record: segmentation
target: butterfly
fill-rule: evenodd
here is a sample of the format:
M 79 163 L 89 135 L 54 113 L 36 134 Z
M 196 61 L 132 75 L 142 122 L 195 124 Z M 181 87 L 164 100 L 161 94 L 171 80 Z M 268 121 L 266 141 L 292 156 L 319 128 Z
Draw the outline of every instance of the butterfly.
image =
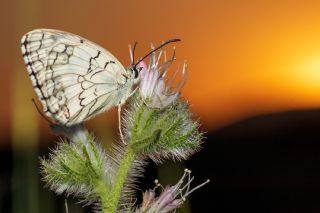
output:
M 164 43 L 157 48 L 153 50 L 134 64 L 133 52 L 131 56 L 132 63 L 127 69 L 108 51 L 93 42 L 74 34 L 62 31 L 50 29 L 36 29 L 25 34 L 21 40 L 21 49 L 24 61 L 30 78 L 35 91 L 43 106 L 44 113 L 55 121 L 62 125 L 71 126 L 80 123 L 93 117 L 98 114 L 115 106 L 121 106 L 135 92 L 135 88 L 139 80 L 139 73 L 140 69 L 136 66 L 148 56 L 168 43 L 179 41 L 179 39 L 172 39 Z

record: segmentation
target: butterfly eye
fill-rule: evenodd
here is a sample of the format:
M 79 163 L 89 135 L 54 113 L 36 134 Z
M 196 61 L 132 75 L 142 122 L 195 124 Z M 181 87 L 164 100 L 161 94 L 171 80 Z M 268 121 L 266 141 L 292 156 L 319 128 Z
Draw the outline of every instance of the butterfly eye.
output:
M 133 70 L 134 74 L 134 77 L 135 79 L 138 78 L 139 74 L 139 71 L 143 68 L 138 69 L 140 70 L 138 71 L 134 66 Z

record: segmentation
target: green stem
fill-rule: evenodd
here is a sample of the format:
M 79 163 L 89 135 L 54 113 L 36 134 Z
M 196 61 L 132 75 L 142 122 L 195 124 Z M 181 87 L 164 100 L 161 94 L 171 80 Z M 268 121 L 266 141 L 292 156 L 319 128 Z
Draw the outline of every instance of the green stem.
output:
M 116 212 L 118 203 L 119 201 L 124 184 L 125 181 L 129 171 L 133 163 L 135 158 L 135 154 L 133 150 L 129 147 L 128 148 L 124 155 L 122 160 L 119 164 L 119 167 L 115 178 L 115 182 L 113 187 L 108 196 L 109 199 L 103 199 L 102 200 L 102 204 L 103 212 L 106 213 L 112 213 Z M 108 202 L 107 203 L 103 203 L 104 200 Z
M 104 181 L 100 180 L 99 180 L 95 183 L 97 190 L 97 192 L 100 196 L 100 200 L 103 208 L 106 204 L 107 206 L 108 201 L 109 197 L 108 199 L 109 190 L 106 185 Z

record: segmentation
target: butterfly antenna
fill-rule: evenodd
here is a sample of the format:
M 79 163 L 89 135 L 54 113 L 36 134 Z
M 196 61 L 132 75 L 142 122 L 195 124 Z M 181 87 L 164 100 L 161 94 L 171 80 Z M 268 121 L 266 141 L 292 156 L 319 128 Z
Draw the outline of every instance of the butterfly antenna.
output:
M 153 53 L 165 46 L 170 43 L 181 41 L 180 39 L 171 39 L 163 43 L 159 46 L 151 51 L 137 62 L 138 63 L 135 63 L 133 67 L 136 68 L 137 65 L 146 58 Z
M 34 98 L 31 99 L 31 100 L 33 103 L 35 107 L 38 112 L 49 124 L 54 125 L 54 123 L 47 118 L 42 112 L 38 106 Z
M 135 50 L 138 43 L 136 42 L 135 41 L 132 51 L 132 64 L 134 64 L 134 62 Z

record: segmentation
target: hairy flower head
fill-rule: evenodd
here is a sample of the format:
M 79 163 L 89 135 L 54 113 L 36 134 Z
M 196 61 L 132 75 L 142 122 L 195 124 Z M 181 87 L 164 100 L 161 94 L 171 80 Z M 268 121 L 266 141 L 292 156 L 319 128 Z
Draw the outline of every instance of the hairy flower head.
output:
M 187 158 L 199 149 L 203 138 L 202 133 L 198 130 L 199 126 L 198 122 L 193 119 L 193 115 L 189 110 L 189 105 L 183 100 L 179 98 L 180 92 L 187 80 L 187 66 L 184 62 L 183 69 L 178 68 L 171 76 L 169 72 L 171 66 L 175 59 L 175 47 L 171 60 L 167 60 L 166 53 L 161 49 L 157 52 L 152 53 L 148 64 L 140 61 L 137 65 L 137 69 L 140 70 L 140 81 L 139 88 L 140 92 L 135 95 L 131 101 L 128 109 L 124 115 L 123 122 L 125 137 L 128 142 L 129 146 L 133 149 L 136 154 L 142 154 L 149 157 L 156 162 L 160 162 L 164 159 L 169 158 L 181 160 Z

